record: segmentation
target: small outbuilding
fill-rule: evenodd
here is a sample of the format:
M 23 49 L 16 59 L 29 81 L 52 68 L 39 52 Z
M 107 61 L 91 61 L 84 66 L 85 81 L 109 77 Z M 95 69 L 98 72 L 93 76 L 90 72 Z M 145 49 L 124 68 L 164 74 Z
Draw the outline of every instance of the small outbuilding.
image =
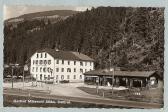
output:
M 115 69 L 110 70 L 104 69 L 100 69 L 102 70 L 94 70 L 84 73 L 85 78 L 84 79 L 84 83 L 86 84 L 95 85 L 97 84 L 101 86 L 111 86 L 109 85 L 118 86 L 122 86 L 130 88 L 133 87 L 163 87 L 163 80 L 162 76 L 161 76 L 155 71 L 127 71 L 113 70 Z

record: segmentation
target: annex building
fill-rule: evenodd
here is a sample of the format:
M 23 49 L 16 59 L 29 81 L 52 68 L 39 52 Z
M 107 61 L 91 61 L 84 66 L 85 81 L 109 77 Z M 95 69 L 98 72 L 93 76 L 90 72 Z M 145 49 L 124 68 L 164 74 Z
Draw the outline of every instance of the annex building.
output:
M 65 81 L 68 82 L 79 82 L 84 81 L 84 73 L 89 71 L 94 70 L 94 60 L 86 55 L 83 54 L 78 52 L 67 51 L 63 51 L 56 49 L 42 49 L 44 50 L 39 50 L 34 53 L 31 58 L 30 71 L 31 75 L 38 81 L 43 81 L 57 83 Z
M 112 84 L 117 87 L 121 86 L 129 88 L 136 87 L 157 87 L 162 88 L 163 86 L 163 77 L 156 72 L 154 71 L 124 71 L 118 70 L 98 69 L 100 70 L 95 70 L 89 71 L 85 73 L 84 72 L 85 77 L 84 82 L 86 84 L 93 85 L 97 85 L 97 84 L 101 86 L 111 86 Z

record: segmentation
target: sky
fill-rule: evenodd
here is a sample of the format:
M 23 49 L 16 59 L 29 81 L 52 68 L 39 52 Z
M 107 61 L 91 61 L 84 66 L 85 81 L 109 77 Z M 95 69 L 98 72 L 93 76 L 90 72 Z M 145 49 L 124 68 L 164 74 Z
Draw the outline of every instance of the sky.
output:
M 3 17 L 4 20 L 15 17 L 17 17 L 24 14 L 38 12 L 44 11 L 55 10 L 71 10 L 80 11 L 84 11 L 88 8 L 89 9 L 91 9 L 91 7 L 81 6 L 40 6 L 24 5 L 4 5 L 3 10 L 4 10 Z

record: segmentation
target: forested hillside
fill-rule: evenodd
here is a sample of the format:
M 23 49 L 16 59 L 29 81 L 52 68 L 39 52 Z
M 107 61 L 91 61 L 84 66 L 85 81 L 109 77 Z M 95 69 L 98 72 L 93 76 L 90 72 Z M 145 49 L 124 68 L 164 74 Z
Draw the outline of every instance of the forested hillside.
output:
M 44 24 L 44 21 L 40 20 L 28 21 L 18 24 L 17 28 L 10 28 L 9 26 L 5 26 L 4 31 L 4 63 L 24 63 L 36 50 L 46 48 L 53 48 L 57 47 L 61 50 L 65 50 L 78 51 L 83 53 L 95 59 L 96 68 L 104 68 L 109 67 L 111 61 L 111 66 L 117 66 L 126 68 L 128 70 L 156 70 L 163 73 L 164 57 L 164 8 L 126 8 L 104 7 L 99 7 L 97 8 L 93 8 L 84 12 L 81 12 L 69 17 L 54 24 Z M 38 30 L 31 30 L 38 27 Z

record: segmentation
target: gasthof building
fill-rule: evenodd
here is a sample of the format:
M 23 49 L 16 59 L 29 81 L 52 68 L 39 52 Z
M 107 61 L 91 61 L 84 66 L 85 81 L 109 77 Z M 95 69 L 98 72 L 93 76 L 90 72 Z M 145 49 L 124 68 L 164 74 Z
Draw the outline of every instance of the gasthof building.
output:
M 53 83 L 57 83 L 65 81 L 70 82 L 80 82 L 84 81 L 84 73 L 89 71 L 94 70 L 94 60 L 86 55 L 83 54 L 78 52 L 67 51 L 63 51 L 56 49 L 42 49 L 44 50 L 39 50 L 34 53 L 31 57 L 30 72 L 33 77 L 38 81 L 44 81 Z

